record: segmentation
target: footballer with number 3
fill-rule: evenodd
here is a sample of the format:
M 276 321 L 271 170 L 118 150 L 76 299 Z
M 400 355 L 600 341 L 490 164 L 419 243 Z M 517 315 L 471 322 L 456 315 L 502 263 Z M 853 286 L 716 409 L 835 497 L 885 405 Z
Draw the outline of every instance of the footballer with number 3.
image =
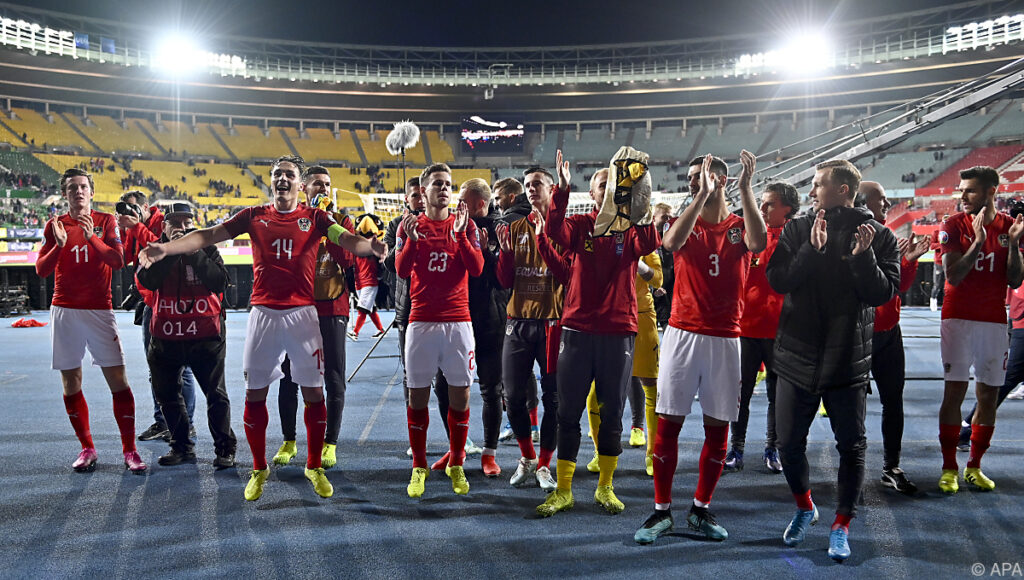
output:
M 326 429 L 326 409 L 323 390 L 324 361 L 321 335 L 314 299 L 314 277 L 318 247 L 322 236 L 357 255 L 385 254 L 383 243 L 353 235 L 336 222 L 332 215 L 317 208 L 298 204 L 298 194 L 301 188 L 304 162 L 300 157 L 284 156 L 277 159 L 271 170 L 274 200 L 272 204 L 247 208 L 222 224 L 190 233 L 183 237 L 166 243 L 153 243 L 140 253 L 140 265 L 147 268 L 165 256 L 187 254 L 245 233 L 250 234 L 253 253 L 254 282 L 243 362 L 246 386 L 246 403 L 243 416 L 246 436 L 253 454 L 253 470 L 243 496 L 250 501 L 260 499 L 269 473 L 265 452 L 268 415 L 266 400 L 270 384 L 282 378 L 281 365 L 287 353 L 291 363 L 291 377 L 301 388 L 304 401 L 308 453 L 305 474 L 319 496 L 330 497 L 334 491 L 320 464 Z
M 134 441 L 134 397 L 125 377 L 124 358 L 111 301 L 111 272 L 123 266 L 122 245 L 113 215 L 92 210 L 94 183 L 90 173 L 73 168 L 64 172 L 59 185 L 69 204 L 69 212 L 51 219 L 44 229 L 44 243 L 36 263 L 36 272 L 42 279 L 56 272 L 51 310 L 52 367 L 61 372 L 66 411 L 83 449 L 71 467 L 78 472 L 90 472 L 95 469 L 97 455 L 90 431 L 88 408 L 82 392 L 82 360 L 87 349 L 95 365 L 100 366 L 112 394 L 115 419 L 121 436 L 125 467 L 135 473 L 143 473 L 147 467 L 137 452 Z

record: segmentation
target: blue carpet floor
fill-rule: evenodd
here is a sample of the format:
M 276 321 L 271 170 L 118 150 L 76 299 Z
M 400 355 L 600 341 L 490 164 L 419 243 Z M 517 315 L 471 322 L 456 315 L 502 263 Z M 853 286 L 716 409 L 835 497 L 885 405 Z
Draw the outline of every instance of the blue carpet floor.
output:
M 649 546 L 635 545 L 631 536 L 652 510 L 653 485 L 643 471 L 643 450 L 625 449 L 614 485 L 627 510 L 611 517 L 591 500 L 597 477 L 583 468 L 591 449 L 585 441 L 575 482 L 576 508 L 548 519 L 536 518 L 533 508 L 545 498 L 538 488 L 514 489 L 507 484 L 519 454 L 516 445 L 501 444 L 497 456 L 504 473 L 496 480 L 483 477 L 477 456 L 467 459 L 470 495 L 455 496 L 445 475 L 432 472 L 422 499 L 410 500 L 405 493 L 410 468 L 399 359 L 370 359 L 348 387 L 337 466 L 327 472 L 336 489 L 333 499 L 319 499 L 303 476 L 304 437 L 299 416 L 299 455 L 288 468 L 274 467 L 262 500 L 246 503 L 241 496 L 252 462 L 240 422 L 244 388 L 240 369 L 246 313 L 233 311 L 228 318 L 228 389 L 233 405 L 232 425 L 239 437 L 238 469 L 213 471 L 213 450 L 204 415 L 197 413 L 199 463 L 163 469 L 155 461 L 167 448 L 162 442 L 139 443 L 140 452 L 152 469 L 143 477 L 124 472 L 108 391 L 97 368 L 86 367 L 84 381 L 100 463 L 94 474 L 75 474 L 69 467 L 79 448 L 62 406 L 59 373 L 50 369 L 49 329 L 0 328 L 0 533 L 0 578 L 141 577 L 376 578 L 691 577 L 787 578 L 791 577 L 936 578 L 973 577 L 972 566 L 980 563 L 985 575 L 1006 563 L 1024 566 L 1024 522 L 1023 401 L 1006 401 L 984 466 L 999 487 L 989 494 L 966 490 L 947 498 L 935 489 L 941 463 L 937 440 L 937 414 L 942 392 L 937 313 L 907 308 L 903 325 L 907 351 L 906 425 L 903 468 L 923 488 L 919 497 L 906 497 L 882 488 L 877 481 L 881 467 L 880 410 L 876 394 L 869 398 L 867 475 L 864 503 L 851 528 L 852 558 L 840 566 L 826 556 L 828 531 L 834 509 L 837 457 L 827 419 L 816 419 L 808 447 L 814 496 L 822 509 L 822 521 L 799 548 L 784 548 L 780 536 L 795 508 L 782 475 L 771 475 L 756 462 L 767 400 L 762 393 L 753 399 L 746 471 L 722 476 L 712 508 L 731 536 L 723 544 L 699 540 L 685 530 L 685 508 L 695 486 L 702 431 L 698 419 L 684 425 L 675 487 L 677 532 Z M 118 314 L 129 374 L 137 400 L 137 432 L 149 425 L 152 406 L 140 331 L 126 314 Z M 437 412 L 432 412 L 428 451 L 438 457 L 446 446 Z M 268 456 L 280 445 L 280 427 L 272 390 Z M 348 346 L 350 372 L 373 343 L 368 337 Z M 471 437 L 480 443 L 479 397 L 473 403 Z M 396 354 L 397 334 L 386 336 L 376 354 Z M 47 323 L 48 313 L 39 311 L 34 318 Z

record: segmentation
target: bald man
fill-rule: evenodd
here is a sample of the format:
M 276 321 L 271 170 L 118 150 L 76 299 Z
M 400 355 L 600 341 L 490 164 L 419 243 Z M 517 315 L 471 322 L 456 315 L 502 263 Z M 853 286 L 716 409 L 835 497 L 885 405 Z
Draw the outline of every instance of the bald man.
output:
M 872 349 L 872 373 L 882 405 L 882 432 L 884 455 L 881 483 L 901 493 L 912 495 L 918 490 L 899 466 L 904 423 L 903 394 L 905 379 L 905 362 L 902 336 L 899 322 L 902 294 L 908 291 L 915 280 L 919 258 L 930 248 L 930 238 L 925 236 L 915 239 L 913 235 L 908 239 L 898 239 L 897 244 L 901 255 L 899 292 L 887 303 L 876 308 Z M 891 205 L 882 186 L 875 181 L 862 181 L 858 189 L 857 205 L 864 205 L 878 222 L 884 224 Z

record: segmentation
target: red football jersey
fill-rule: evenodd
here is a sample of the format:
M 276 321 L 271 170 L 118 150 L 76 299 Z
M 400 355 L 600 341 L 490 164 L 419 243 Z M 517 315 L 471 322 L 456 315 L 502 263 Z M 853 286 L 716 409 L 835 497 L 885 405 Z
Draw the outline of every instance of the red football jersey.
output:
M 59 253 L 55 266 L 55 282 L 52 304 L 71 309 L 111 309 L 111 279 L 113 269 L 123 266 L 123 249 L 114 215 L 93 210 L 91 214 L 94 234 L 88 241 L 78 222 L 66 213 L 58 217 L 67 234 L 67 240 L 63 248 L 58 249 Z M 40 259 L 54 249 L 57 243 L 53 233 L 53 220 L 49 220 L 44 229 L 44 244 L 39 253 Z M 112 260 L 111 252 L 116 252 L 116 261 Z M 48 277 L 49 271 L 41 274 Z
M 1009 312 L 1013 329 L 1020 329 L 1024 328 L 1024 283 L 1016 289 L 1010 290 L 1008 294 Z
M 945 297 L 942 308 L 942 319 L 959 319 L 998 323 L 1006 323 L 1005 297 L 1008 286 L 1007 273 L 1009 229 L 1014 220 L 1007 214 L 997 213 L 995 219 L 985 227 L 986 238 L 973 267 L 964 279 L 956 286 L 951 285 L 947 277 L 945 285 Z M 961 211 L 942 223 L 940 234 L 940 242 L 943 254 L 952 253 L 963 254 L 974 241 L 973 216 Z
M 379 263 L 378 259 L 374 256 L 364 257 L 355 257 L 355 286 L 357 290 L 366 287 L 379 285 L 378 279 Z
M 635 284 L 638 260 L 654 251 L 660 243 L 660 238 L 653 225 L 630 227 L 627 231 L 607 236 L 593 237 L 594 226 L 598 212 L 566 216 L 570 191 L 555 187 L 545 229 L 548 238 L 572 255 L 571 262 L 561 259 L 545 260 L 556 279 L 561 279 L 560 270 L 569 267 L 562 321 L 563 328 L 595 334 L 624 335 L 637 333 L 637 306 Z
M 682 248 L 674 253 L 675 279 L 670 326 L 702 335 L 733 338 L 740 336 L 740 318 L 743 308 L 743 292 L 748 275 L 752 254 L 744 243 L 744 221 L 738 216 L 731 214 L 719 224 L 711 224 L 698 217 L 690 237 Z
M 777 245 L 784 226 L 767 228 L 767 244 L 764 250 L 751 258 L 743 299 L 744 305 L 740 322 L 740 335 L 748 338 L 775 339 L 780 315 L 785 295 L 776 293 L 767 281 L 766 267 Z
M 884 332 L 892 329 L 899 323 L 901 307 L 901 295 L 909 290 L 916 278 L 918 261 L 910 262 L 901 257 L 900 283 L 899 291 L 889 302 L 876 308 L 874 327 L 874 332 Z
M 289 213 L 278 212 L 271 204 L 243 210 L 223 224 L 230 235 L 234 237 L 246 232 L 250 234 L 253 257 L 254 283 L 250 303 L 276 309 L 284 309 L 315 304 L 313 287 L 318 245 L 322 237 L 326 236 L 328 228 L 337 223 L 332 215 L 322 210 L 301 205 Z
M 450 214 L 446 220 L 432 220 L 424 213 L 417 217 L 419 238 L 418 242 L 409 242 L 401 225 L 397 229 L 396 242 L 397 251 L 396 264 L 397 276 L 410 279 L 410 322 L 469 322 L 468 276 L 479 276 L 482 272 L 484 261 L 475 224 L 470 219 L 464 234 L 456 233 L 453 228 L 455 217 Z

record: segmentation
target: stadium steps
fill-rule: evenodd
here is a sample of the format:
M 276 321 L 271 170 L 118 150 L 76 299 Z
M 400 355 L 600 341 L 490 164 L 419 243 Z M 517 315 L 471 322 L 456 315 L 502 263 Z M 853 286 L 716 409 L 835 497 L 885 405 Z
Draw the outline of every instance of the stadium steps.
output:
M 433 159 L 429 143 L 429 140 L 426 134 L 422 134 L 421 137 L 420 142 L 422 145 L 426 163 L 426 166 L 430 166 L 433 165 Z
M 364 151 L 361 143 L 355 129 L 349 129 L 350 135 L 356 150 L 360 158 L 363 168 L 369 165 L 366 155 Z
M 246 176 L 253 180 L 263 192 L 265 196 L 269 196 L 271 191 L 269 186 L 260 182 L 258 176 L 247 164 L 241 169 L 245 172 Z
M 228 155 L 230 159 L 236 162 L 240 160 L 238 158 L 221 137 L 214 129 L 212 125 L 207 125 L 206 128 L 212 135 L 213 137 L 224 150 Z
M 277 128 L 277 130 L 281 136 L 293 156 L 302 157 L 301 155 L 283 128 Z
M 31 154 L 26 152 L 10 151 L 0 151 L 0 165 L 7 168 L 16 173 L 33 173 L 39 175 L 47 184 L 54 184 L 59 182 L 61 174 L 35 157 Z
M 948 169 L 926 184 L 925 187 L 949 187 L 956 186 L 959 182 L 959 171 L 974 166 L 985 165 L 998 168 L 1019 154 L 1024 148 L 1019 145 L 1001 145 L 1003 146 L 984 147 L 973 150 L 960 160 L 952 165 Z
M 2 127 L 10 133 L 18 141 L 25 146 L 30 146 L 29 142 L 23 139 L 20 134 L 15 131 L 4 121 L 0 118 L 0 127 Z
M 135 118 L 134 122 L 141 132 L 146 136 L 149 141 L 153 143 L 156 148 L 160 151 L 163 156 L 168 156 L 168 152 L 156 139 L 140 120 L 136 119 Z
M 767 136 L 757 149 L 755 153 L 758 157 L 770 151 L 769 147 L 784 121 L 776 121 L 773 125 Z
M 87 143 L 92 147 L 95 153 L 103 155 L 102 149 L 68 118 L 64 112 L 57 112 L 58 116 L 76 133 Z
M 989 121 L 979 130 L 968 139 L 968 142 L 981 142 L 982 136 L 1004 116 L 1004 114 L 1013 108 L 1014 104 L 1014 100 L 1007 100 L 1002 108 L 996 113 L 991 115 Z

